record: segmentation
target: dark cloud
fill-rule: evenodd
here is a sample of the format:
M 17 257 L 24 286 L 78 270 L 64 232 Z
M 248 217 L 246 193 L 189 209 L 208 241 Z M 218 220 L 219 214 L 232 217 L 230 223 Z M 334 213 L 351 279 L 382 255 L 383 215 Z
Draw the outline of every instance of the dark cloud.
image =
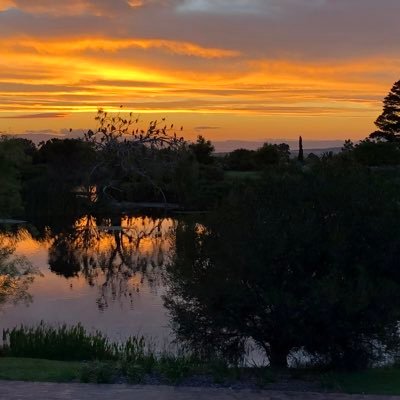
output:
M 23 33 L 47 36 L 51 35 L 66 36 L 98 35 L 120 37 L 158 38 L 189 41 L 207 46 L 236 50 L 243 53 L 243 57 L 305 59 L 327 59 L 363 57 L 374 55 L 398 55 L 400 51 L 400 26 L 398 22 L 399 0 L 271 0 L 136 0 L 137 7 L 131 7 L 128 0 L 71 0 L 64 2 L 49 0 L 12 0 L 19 12 L 11 9 L 0 14 L 0 33 L 6 36 Z M 108 22 L 101 22 L 106 17 Z
M 105 16 L 116 13 L 123 12 L 142 5 L 142 2 L 138 0 L 115 0 L 111 1 L 107 0 L 70 0 L 66 1 L 44 0 L 0 0 L 0 11 L 17 10 L 31 14 L 46 14 L 60 16 L 89 14 L 97 16 Z
M 239 50 L 249 56 L 268 59 L 281 57 L 291 59 L 312 57 L 322 59 L 355 57 L 376 54 L 399 54 L 400 44 L 397 39 L 400 34 L 400 26 L 398 22 L 399 0 L 336 0 L 332 1 L 308 0 L 244 0 L 237 2 L 238 6 L 243 3 L 243 10 L 248 10 L 253 12 L 232 13 L 232 7 L 219 7 L 220 12 L 211 12 L 217 8 L 210 6 L 208 13 L 192 11 L 183 13 L 161 10 L 153 10 L 151 27 L 146 25 L 145 10 L 141 11 L 143 18 L 137 19 L 135 27 L 143 35 L 154 35 L 154 26 L 165 36 L 175 39 L 183 36 L 188 40 L 198 42 L 202 44 Z M 214 0 L 206 3 L 217 4 Z M 226 5 L 228 0 L 219 2 Z

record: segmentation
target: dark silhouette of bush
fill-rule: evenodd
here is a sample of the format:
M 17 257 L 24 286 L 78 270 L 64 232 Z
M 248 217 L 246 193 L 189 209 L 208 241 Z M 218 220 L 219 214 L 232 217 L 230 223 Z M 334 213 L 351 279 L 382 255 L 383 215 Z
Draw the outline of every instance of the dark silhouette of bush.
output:
M 377 166 L 400 165 L 400 149 L 399 144 L 395 142 L 385 141 L 374 141 L 369 139 L 365 139 L 358 144 L 354 146 L 352 153 L 355 161 L 361 164 L 371 166 Z
M 261 169 L 267 166 L 280 164 L 289 162 L 290 156 L 290 150 L 289 145 L 284 143 L 280 144 L 272 144 L 266 143 L 256 151 L 255 158 L 257 165 Z
M 225 156 L 224 161 L 224 165 L 225 169 L 229 170 L 238 171 L 252 171 L 256 170 L 256 163 L 255 156 L 256 152 L 251 150 L 243 149 L 238 149 L 231 152 Z
M 399 346 L 398 323 L 400 316 L 400 233 L 398 226 L 400 211 L 398 204 L 400 195 L 398 186 L 365 168 L 338 162 L 323 161 L 304 171 L 293 170 L 283 173 L 267 172 L 262 181 L 237 185 L 218 210 L 202 221 L 203 225 L 182 225 L 178 228 L 175 261 L 168 270 L 170 291 L 165 301 L 172 315 L 177 336 L 202 353 L 217 351 L 232 359 L 241 355 L 246 341 L 249 337 L 265 352 L 273 367 L 286 367 L 289 353 L 302 349 L 335 367 L 357 368 L 364 367 L 376 359 L 377 350 L 390 351 Z
M 212 155 L 215 149 L 211 142 L 211 141 L 205 139 L 203 136 L 199 135 L 196 142 L 189 145 L 189 149 L 194 153 L 196 159 L 199 164 L 211 164 L 215 161 Z

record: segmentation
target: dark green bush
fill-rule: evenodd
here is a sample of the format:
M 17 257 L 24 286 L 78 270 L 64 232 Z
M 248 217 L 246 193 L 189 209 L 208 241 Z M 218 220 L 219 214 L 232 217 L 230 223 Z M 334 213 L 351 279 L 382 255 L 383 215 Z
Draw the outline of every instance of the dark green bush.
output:
M 119 373 L 118 369 L 116 368 L 115 364 L 96 361 L 92 361 L 82 365 L 79 376 L 82 383 L 88 383 L 107 384 L 114 383 Z

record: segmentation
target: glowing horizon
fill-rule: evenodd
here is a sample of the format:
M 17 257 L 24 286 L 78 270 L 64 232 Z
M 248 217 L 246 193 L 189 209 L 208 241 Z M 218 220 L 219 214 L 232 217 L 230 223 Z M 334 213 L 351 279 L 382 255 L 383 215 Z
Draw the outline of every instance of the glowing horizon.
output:
M 185 127 L 184 135 L 190 140 L 201 133 L 213 140 L 241 139 L 260 140 L 270 137 L 291 139 L 301 134 L 309 139 L 361 139 L 374 129 L 373 122 L 381 110 L 381 102 L 398 75 L 400 65 L 399 46 L 396 40 L 400 29 L 395 19 L 396 1 L 386 0 L 378 6 L 374 0 L 358 0 L 329 2 L 325 0 L 264 0 L 214 0 L 120 0 L 116 1 L 70 0 L 66 6 L 51 0 L 0 0 L 0 132 L 11 133 L 47 132 L 56 134 L 63 129 L 87 129 L 94 126 L 93 119 L 98 107 L 115 112 L 122 104 L 125 111 L 141 114 L 144 121 L 166 116 L 171 122 Z M 385 18 L 385 32 L 370 32 L 372 22 Z M 359 28 L 352 23 L 357 16 L 364 18 Z

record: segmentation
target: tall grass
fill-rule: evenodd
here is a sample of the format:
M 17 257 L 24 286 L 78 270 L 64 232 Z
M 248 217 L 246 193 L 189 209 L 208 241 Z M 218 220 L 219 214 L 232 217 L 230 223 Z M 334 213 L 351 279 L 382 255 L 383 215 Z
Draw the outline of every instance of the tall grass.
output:
M 34 327 L 21 326 L 13 329 L 3 330 L 3 342 L 0 348 L 0 356 L 63 361 L 83 361 L 80 380 L 84 382 L 90 382 L 107 383 L 115 381 L 116 377 L 122 376 L 132 383 L 143 383 L 147 375 L 159 376 L 162 382 L 176 384 L 190 376 L 198 374 L 211 374 L 217 383 L 221 380 L 221 376 L 230 377 L 227 363 L 221 360 L 212 359 L 208 360 L 200 359 L 196 355 L 182 349 L 166 350 L 157 353 L 154 348 L 143 336 L 131 337 L 123 342 L 112 342 L 101 331 L 89 332 L 80 324 L 73 326 L 62 325 L 57 327 L 49 326 L 42 322 Z
M 84 327 L 80 324 L 73 326 L 62 325 L 54 327 L 41 323 L 35 327 L 30 327 L 22 326 L 9 330 L 3 330 L 3 344 L 1 351 L 4 355 L 12 357 L 19 357 L 38 358 L 63 361 L 106 360 L 122 360 L 131 361 L 151 355 L 151 350 L 147 347 L 144 337 L 132 337 L 122 343 L 111 342 L 104 334 L 99 331 L 91 333 L 86 331 Z

